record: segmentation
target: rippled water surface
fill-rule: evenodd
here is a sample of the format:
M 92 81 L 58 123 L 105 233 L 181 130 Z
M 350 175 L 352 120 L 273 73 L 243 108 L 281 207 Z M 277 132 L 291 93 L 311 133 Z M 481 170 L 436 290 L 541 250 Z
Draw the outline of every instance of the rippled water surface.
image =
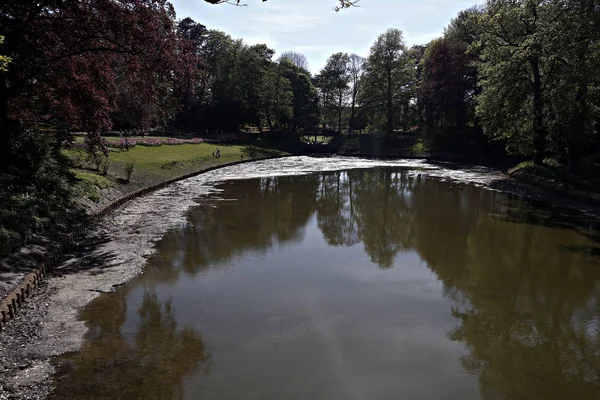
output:
M 55 398 L 68 399 L 474 399 L 600 399 L 600 236 L 594 222 L 578 214 L 536 206 L 503 194 L 458 182 L 466 180 L 483 183 L 493 175 L 484 170 L 460 171 L 418 162 L 391 163 L 341 159 L 327 159 L 286 168 L 292 160 L 256 164 L 250 172 L 239 166 L 183 182 L 156 196 L 180 194 L 183 200 L 196 202 L 182 222 L 157 243 L 157 252 L 150 258 L 144 274 L 109 294 L 103 294 L 81 312 L 91 331 L 80 353 L 68 356 L 63 378 L 56 382 Z

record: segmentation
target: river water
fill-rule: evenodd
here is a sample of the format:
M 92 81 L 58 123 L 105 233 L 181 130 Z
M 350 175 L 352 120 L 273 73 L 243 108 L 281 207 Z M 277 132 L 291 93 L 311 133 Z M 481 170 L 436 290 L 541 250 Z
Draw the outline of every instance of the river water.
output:
M 246 400 L 313 399 L 600 399 L 600 236 L 594 220 L 577 213 L 542 206 L 483 187 L 501 176 L 484 168 L 464 170 L 420 162 L 378 162 L 343 158 L 325 159 L 292 158 L 224 169 L 179 183 L 155 196 L 194 204 L 156 245 L 156 252 L 149 258 L 143 274 L 111 293 L 101 295 L 81 311 L 89 331 L 81 351 L 63 358 L 68 373 L 55 383 L 54 399 L 242 399 Z

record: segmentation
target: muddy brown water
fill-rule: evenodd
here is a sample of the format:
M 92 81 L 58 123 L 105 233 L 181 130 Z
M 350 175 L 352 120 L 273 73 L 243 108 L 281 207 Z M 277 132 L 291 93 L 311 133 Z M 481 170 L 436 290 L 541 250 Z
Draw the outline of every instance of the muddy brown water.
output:
M 488 399 L 600 399 L 600 237 L 595 221 L 578 214 L 536 205 L 505 194 L 410 173 L 399 168 L 381 167 L 220 182 L 188 212 L 186 221 L 164 235 L 143 274 L 111 293 L 101 295 L 81 311 L 90 331 L 80 352 L 64 357 L 60 375 L 55 378 L 54 399 Z

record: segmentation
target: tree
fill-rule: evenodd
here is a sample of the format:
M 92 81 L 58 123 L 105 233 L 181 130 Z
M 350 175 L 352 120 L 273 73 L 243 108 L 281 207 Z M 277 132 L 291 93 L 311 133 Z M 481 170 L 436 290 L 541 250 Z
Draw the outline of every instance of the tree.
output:
M 11 59 L 9 68 L 0 72 L 0 253 L 14 250 L 27 241 L 32 234 L 73 209 L 72 175 L 61 149 L 71 138 L 69 132 L 75 130 L 88 132 L 86 139 L 89 151 L 96 155 L 109 154 L 99 133 L 110 128 L 118 108 L 126 103 L 128 116 L 143 124 L 148 124 L 153 120 L 165 120 L 172 108 L 166 107 L 173 95 L 174 80 L 181 76 L 181 63 L 177 63 L 184 40 L 175 32 L 174 10 L 166 0 L 97 0 L 92 2 L 47 0 L 34 1 L 7 0 L 0 5 L 0 31 L 5 37 L 0 53 Z M 41 130 L 41 126 L 53 128 Z
M 236 86 L 238 90 L 237 96 L 240 100 L 243 122 L 251 123 L 261 128 L 262 91 L 266 73 L 271 64 L 271 59 L 275 51 L 262 44 L 251 46 L 246 46 L 241 49 L 236 66 L 235 79 L 238 83 Z
M 177 30 L 178 34 L 185 42 L 181 49 L 180 55 L 182 66 L 182 76 L 176 80 L 175 87 L 180 107 L 175 118 L 175 122 L 178 126 L 190 124 L 202 101 L 202 94 L 200 93 L 203 81 L 201 79 L 206 70 L 206 64 L 202 52 L 203 47 L 206 42 L 208 32 L 205 26 L 196 22 L 190 18 L 186 18 L 177 23 Z
M 553 65 L 560 75 L 556 86 L 550 88 L 552 101 L 550 105 L 554 121 L 549 128 L 549 137 L 558 151 L 566 150 L 569 171 L 575 173 L 582 173 L 582 157 L 585 146 L 590 142 L 598 116 L 598 103 L 594 104 L 593 92 L 600 82 L 600 73 L 597 66 L 600 53 L 600 1 L 594 0 L 571 0 L 562 4 L 558 27 L 559 31 L 554 33 L 554 37 L 550 38 L 552 49 L 556 53 L 552 60 Z
M 280 129 L 293 118 L 293 106 L 294 94 L 292 89 L 292 85 L 289 79 L 282 75 L 279 63 L 274 63 L 269 66 L 264 76 L 261 98 L 262 112 L 263 118 L 265 118 L 271 132 L 275 130 Z
M 304 54 L 293 51 L 287 51 L 283 52 L 279 58 L 279 61 L 287 60 L 299 68 L 307 72 L 309 71 L 309 67 L 307 58 Z
M 124 75 L 135 81 L 147 101 L 158 101 L 167 88 L 160 82 L 169 80 L 177 66 L 175 62 L 178 46 L 174 29 L 174 12 L 170 3 L 164 0 L 122 1 L 100 0 L 93 2 L 68 2 L 49 0 L 38 2 L 25 2 L 11 0 L 3 3 L 0 13 L 0 30 L 5 36 L 4 53 L 12 59 L 10 70 L 0 72 L 0 172 L 7 172 L 12 161 L 10 135 L 17 135 L 22 123 L 47 122 L 59 127 L 83 129 L 91 132 L 88 142 L 98 138 L 94 133 L 110 127 L 110 115 L 116 109 L 117 92 L 116 82 Z M 120 70 L 116 71 L 114 65 L 120 65 Z
M 337 118 L 337 123 L 338 131 L 342 132 L 342 115 L 349 90 L 349 84 L 352 78 L 349 68 L 350 59 L 347 53 L 336 53 L 329 57 L 325 66 L 321 71 L 318 78 L 319 86 L 323 93 L 324 108 L 327 110 L 333 110 Z
M 549 43 L 555 39 L 558 18 L 562 12 L 557 2 L 541 2 L 537 0 L 522 0 L 509 2 L 496 0 L 489 0 L 485 14 L 480 17 L 481 36 L 476 43 L 481 52 L 481 59 L 478 66 L 481 77 L 482 92 L 477 98 L 477 112 L 480 117 L 485 133 L 495 139 L 506 139 L 508 152 L 526 155 L 533 154 L 533 159 L 536 164 L 542 164 L 547 149 L 548 125 L 544 115 L 546 106 L 550 103 L 549 93 L 557 78 L 556 63 L 552 61 L 556 54 Z
M 354 128 L 355 118 L 356 104 L 360 88 L 361 88 L 361 83 L 364 72 L 364 68 L 365 60 L 364 58 L 355 54 L 351 54 L 349 57 L 349 69 L 351 89 L 351 112 L 349 124 L 349 131 L 351 134 Z
M 463 129 L 466 125 L 468 101 L 473 89 L 468 81 L 470 68 L 465 49 L 445 38 L 439 38 L 429 43 L 423 59 L 424 67 L 421 87 L 422 101 L 424 102 L 427 119 L 427 123 L 430 128 L 444 128 L 448 126 L 455 126 L 459 129 Z
M 390 29 L 380 36 L 372 47 L 366 63 L 362 99 L 361 103 L 368 108 L 372 121 L 379 123 L 383 120 L 383 125 L 387 133 L 392 133 L 399 117 L 399 110 L 402 103 L 408 102 L 410 76 L 412 72 L 406 50 L 406 47 L 401 30 Z

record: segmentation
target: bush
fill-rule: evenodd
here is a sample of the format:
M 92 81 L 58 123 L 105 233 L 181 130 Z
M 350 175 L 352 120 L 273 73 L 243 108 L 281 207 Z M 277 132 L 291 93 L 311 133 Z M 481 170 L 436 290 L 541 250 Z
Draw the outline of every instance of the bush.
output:
M 8 254 L 21 246 L 22 242 L 22 238 L 17 232 L 4 229 L 0 227 L 0 255 L 4 255 Z
M 107 175 L 110 165 L 110 160 L 108 156 L 104 156 L 106 157 L 103 157 L 100 163 L 100 171 L 102 174 L 103 175 Z
M 98 151 L 93 151 L 95 152 L 90 153 L 88 157 L 89 157 L 89 162 L 90 162 L 95 166 L 96 170 L 97 171 L 101 171 L 101 167 L 104 159 L 105 157 L 103 153 Z
M 74 166 L 78 167 L 79 168 L 83 168 L 86 164 L 87 160 L 87 156 L 85 152 L 83 151 L 75 150 L 70 153 L 71 154 L 70 158 Z
M 127 162 L 125 165 L 125 170 L 127 178 L 126 179 L 127 182 L 130 182 L 130 180 L 135 168 L 135 163 L 133 162 Z
M 33 234 L 47 227 L 52 223 L 64 220 L 75 208 L 72 202 L 72 188 L 69 181 L 72 177 L 68 170 L 69 160 L 61 154 L 60 147 L 55 139 L 54 135 L 32 128 L 23 128 L 12 133 L 9 145 L 11 157 L 9 161 L 11 168 L 9 173 L 0 175 L 0 257 L 17 250 L 29 240 Z
M 94 173 L 79 171 L 73 171 L 74 175 L 78 182 L 74 187 L 74 191 L 75 197 L 83 198 L 87 198 L 95 202 L 99 202 L 101 198 L 101 194 L 100 189 L 104 189 L 113 186 L 113 183 L 108 179 Z

